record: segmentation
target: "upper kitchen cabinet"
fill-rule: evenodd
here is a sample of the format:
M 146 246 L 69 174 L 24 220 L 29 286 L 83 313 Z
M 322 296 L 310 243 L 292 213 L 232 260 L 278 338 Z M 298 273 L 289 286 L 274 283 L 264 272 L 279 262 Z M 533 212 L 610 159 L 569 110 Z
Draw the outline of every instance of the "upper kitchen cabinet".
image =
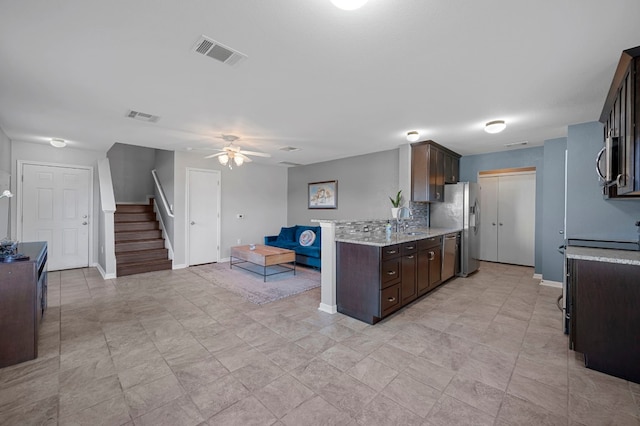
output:
M 417 202 L 442 202 L 444 199 L 444 187 L 445 183 L 454 183 L 458 182 L 459 176 L 459 161 L 460 155 L 430 140 L 411 144 L 411 173 L 412 177 L 411 182 L 411 187 L 412 201 Z
M 640 120 L 640 46 L 623 51 L 599 120 L 604 124 L 604 134 L 605 146 L 599 154 L 598 163 L 599 175 L 604 182 L 603 193 L 606 198 L 625 197 L 640 197 L 640 131 L 638 127 Z

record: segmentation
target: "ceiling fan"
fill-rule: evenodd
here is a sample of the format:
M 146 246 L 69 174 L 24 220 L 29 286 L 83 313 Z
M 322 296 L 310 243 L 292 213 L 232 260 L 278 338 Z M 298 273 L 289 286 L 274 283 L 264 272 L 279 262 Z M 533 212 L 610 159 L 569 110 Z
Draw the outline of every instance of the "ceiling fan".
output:
M 221 149 L 215 149 L 221 152 L 203 157 L 206 158 L 212 158 L 217 157 L 221 165 L 228 165 L 231 170 L 234 162 L 236 166 L 240 166 L 245 162 L 249 162 L 253 161 L 247 156 L 270 157 L 272 155 L 266 153 L 242 150 L 239 146 L 234 146 L 233 142 L 237 141 L 240 137 L 233 135 L 222 134 L 221 138 L 230 144 Z

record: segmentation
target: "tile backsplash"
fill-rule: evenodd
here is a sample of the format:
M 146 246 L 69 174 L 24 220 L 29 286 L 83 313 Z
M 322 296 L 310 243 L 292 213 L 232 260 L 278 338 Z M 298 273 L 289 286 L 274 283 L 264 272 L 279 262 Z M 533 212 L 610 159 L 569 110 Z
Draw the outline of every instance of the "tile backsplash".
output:
M 396 220 L 391 218 L 386 219 L 357 220 L 346 222 L 341 222 L 336 225 L 336 236 L 365 232 L 385 232 L 385 227 L 388 221 L 390 221 L 395 232 Z M 411 202 L 409 206 L 414 218 L 407 220 L 410 227 L 414 227 L 425 228 L 429 226 L 429 203 L 417 203 Z

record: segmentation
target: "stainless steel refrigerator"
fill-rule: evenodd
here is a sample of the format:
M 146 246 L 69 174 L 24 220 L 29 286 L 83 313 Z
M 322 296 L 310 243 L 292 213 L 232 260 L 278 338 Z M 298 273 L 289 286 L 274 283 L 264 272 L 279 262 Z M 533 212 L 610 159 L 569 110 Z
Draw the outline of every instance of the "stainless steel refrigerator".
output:
M 437 228 L 461 228 L 460 259 L 460 275 L 465 277 L 479 269 L 480 239 L 480 218 L 479 185 L 473 182 L 459 182 L 459 183 L 445 185 L 444 194 L 444 202 L 436 202 L 430 203 L 430 226 Z

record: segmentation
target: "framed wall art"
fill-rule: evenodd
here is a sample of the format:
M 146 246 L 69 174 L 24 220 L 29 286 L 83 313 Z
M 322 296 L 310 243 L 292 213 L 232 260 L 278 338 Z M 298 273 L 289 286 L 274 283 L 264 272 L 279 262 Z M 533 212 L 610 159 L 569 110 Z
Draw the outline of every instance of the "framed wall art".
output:
M 337 209 L 337 200 L 338 180 L 333 181 L 315 182 L 308 184 L 308 209 Z

